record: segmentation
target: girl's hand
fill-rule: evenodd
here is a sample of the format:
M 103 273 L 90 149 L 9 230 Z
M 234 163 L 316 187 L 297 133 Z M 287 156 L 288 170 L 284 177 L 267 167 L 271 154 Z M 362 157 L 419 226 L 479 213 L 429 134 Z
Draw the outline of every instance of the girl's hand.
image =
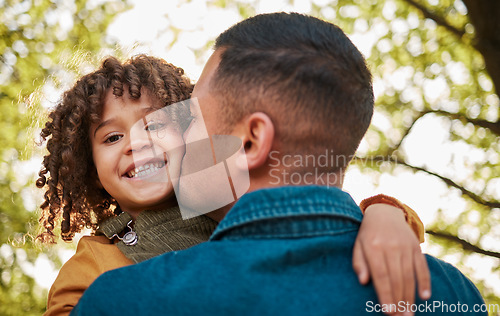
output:
M 418 284 L 419 296 L 425 300 L 431 296 L 430 276 L 426 260 L 420 249 L 419 242 L 415 234 L 406 222 L 402 209 L 386 204 L 374 204 L 367 207 L 353 250 L 353 266 L 361 284 L 366 285 L 371 278 L 380 303 L 388 308 L 392 304 L 397 307 L 399 302 L 403 301 L 405 307 L 415 302 L 415 283 Z M 391 310 L 390 314 L 394 314 L 397 310 Z

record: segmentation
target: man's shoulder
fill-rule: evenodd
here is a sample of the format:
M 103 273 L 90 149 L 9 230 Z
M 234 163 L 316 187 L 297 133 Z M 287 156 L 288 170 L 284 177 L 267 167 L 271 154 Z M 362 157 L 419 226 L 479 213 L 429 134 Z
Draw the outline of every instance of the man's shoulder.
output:
M 441 299 L 450 302 L 454 299 L 463 303 L 483 304 L 484 302 L 477 288 L 461 271 L 451 264 L 444 261 L 433 256 L 426 254 L 427 261 L 431 275 L 432 289 L 432 296 L 431 300 Z
M 186 250 L 169 252 L 133 265 L 124 266 L 120 268 L 108 271 L 100 275 L 90 287 L 84 293 L 72 315 L 108 315 L 112 311 L 121 311 L 126 310 L 128 314 L 144 314 L 144 302 L 156 302 L 157 306 L 149 306 L 148 312 L 158 311 L 162 308 L 167 311 L 175 302 L 182 301 L 184 295 L 188 295 L 189 289 L 201 284 L 205 273 L 204 268 L 210 268 L 213 264 L 214 253 L 209 255 L 204 251 L 206 242 Z M 126 307 L 122 306 L 124 300 L 130 303 Z M 133 289 L 133 291 L 122 291 L 125 289 Z M 102 295 L 103 291 L 110 295 Z
M 456 267 L 449 263 L 444 261 L 443 260 L 428 254 L 425 254 L 430 271 L 437 274 L 453 278 L 454 277 L 458 277 L 461 279 L 468 280 Z

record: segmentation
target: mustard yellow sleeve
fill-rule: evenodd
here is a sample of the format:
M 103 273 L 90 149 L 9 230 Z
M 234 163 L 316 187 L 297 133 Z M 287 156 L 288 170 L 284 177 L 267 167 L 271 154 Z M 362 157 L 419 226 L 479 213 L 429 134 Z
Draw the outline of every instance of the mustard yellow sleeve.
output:
M 51 316 L 68 315 L 77 303 L 83 293 L 98 276 L 106 271 L 130 264 L 132 263 L 121 253 L 116 245 L 112 244 L 103 236 L 87 236 L 81 238 L 78 244 L 76 252 L 62 267 L 48 294 L 47 309 L 43 316 Z
M 415 233 L 417 237 L 421 243 L 425 241 L 424 234 L 425 233 L 424 226 L 421 220 L 416 212 L 411 208 L 405 204 L 396 199 L 396 198 L 381 194 L 379 194 L 363 200 L 359 205 L 363 213 L 364 213 L 367 207 L 374 204 L 386 204 L 394 206 L 401 209 L 405 216 L 406 220 L 408 224 Z

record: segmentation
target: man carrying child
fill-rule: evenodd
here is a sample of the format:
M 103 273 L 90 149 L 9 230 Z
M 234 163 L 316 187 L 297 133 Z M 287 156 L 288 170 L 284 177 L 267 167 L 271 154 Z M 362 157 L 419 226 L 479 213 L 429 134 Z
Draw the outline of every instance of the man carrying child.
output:
M 232 135 L 241 139 L 249 172 L 250 182 L 248 192 L 237 201 L 206 215 L 221 221 L 209 241 L 186 250 L 166 254 L 135 265 L 105 273 L 90 285 L 71 315 L 157 315 L 161 314 L 218 315 L 342 315 L 389 311 L 389 307 L 379 305 L 373 286 L 361 286 L 351 266 L 352 249 L 363 214 L 349 195 L 341 190 L 345 170 L 349 159 L 334 159 L 339 164 L 315 167 L 277 163 L 269 158 L 271 153 L 280 162 L 285 155 L 322 155 L 326 149 L 337 157 L 352 157 L 369 125 L 373 111 L 373 94 L 370 73 L 361 54 L 338 27 L 312 17 L 298 14 L 276 13 L 256 16 L 234 25 L 217 38 L 214 51 L 192 93 L 199 103 L 209 135 Z M 462 311 L 470 311 L 484 303 L 475 286 L 455 268 L 431 256 L 426 256 L 432 279 L 432 295 L 429 300 L 403 301 L 396 306 L 398 312 L 443 313 L 448 311 L 421 307 L 438 302 L 451 305 L 461 304 Z M 289 186 L 277 180 L 270 171 L 277 169 L 305 176 L 298 183 Z M 311 168 L 320 168 L 327 186 L 307 184 L 305 174 L 312 172 Z M 409 269 L 400 272 L 403 276 L 413 273 L 412 257 L 403 257 L 399 260 Z M 179 185 L 182 190 L 182 174 Z

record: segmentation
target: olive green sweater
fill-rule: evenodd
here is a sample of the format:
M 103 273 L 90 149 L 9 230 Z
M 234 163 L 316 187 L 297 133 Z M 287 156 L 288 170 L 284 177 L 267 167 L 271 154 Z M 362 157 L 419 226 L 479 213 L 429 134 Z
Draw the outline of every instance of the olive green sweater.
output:
M 121 240 L 116 244 L 124 255 L 135 263 L 143 261 L 166 252 L 181 250 L 191 247 L 207 240 L 215 229 L 218 223 L 210 218 L 204 215 L 188 219 L 182 219 L 180 211 L 178 207 L 174 207 L 166 210 L 160 210 L 152 211 L 148 210 L 141 212 L 134 222 L 129 214 L 124 212 L 117 216 L 107 220 L 100 225 L 98 232 L 111 239 L 121 235 L 125 232 L 131 231 L 126 225 L 131 221 L 132 230 L 137 234 L 137 242 L 133 245 L 128 245 Z

